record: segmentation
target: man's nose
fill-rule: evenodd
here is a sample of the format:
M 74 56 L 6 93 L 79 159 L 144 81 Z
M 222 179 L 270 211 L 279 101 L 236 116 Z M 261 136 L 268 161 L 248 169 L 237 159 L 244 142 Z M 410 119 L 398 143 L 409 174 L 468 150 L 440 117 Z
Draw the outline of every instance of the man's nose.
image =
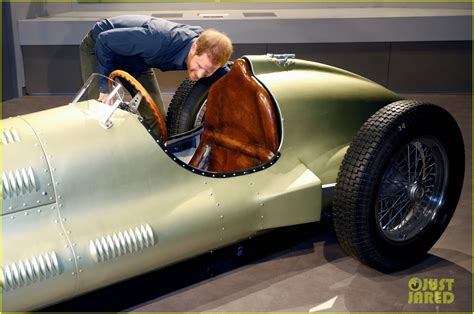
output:
M 198 70 L 196 73 L 196 75 L 197 79 L 201 79 L 202 78 L 205 76 L 205 71 L 203 70 Z

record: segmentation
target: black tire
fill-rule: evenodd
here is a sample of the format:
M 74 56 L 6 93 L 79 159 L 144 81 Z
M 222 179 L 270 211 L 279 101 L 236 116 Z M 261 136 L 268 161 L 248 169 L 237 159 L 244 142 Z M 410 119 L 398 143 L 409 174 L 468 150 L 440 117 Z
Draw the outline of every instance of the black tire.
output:
M 408 267 L 419 261 L 439 238 L 447 226 L 454 212 L 461 192 L 464 174 L 464 147 L 461 132 L 453 117 L 445 110 L 435 105 L 414 101 L 398 101 L 381 109 L 368 120 L 357 133 L 344 158 L 339 171 L 335 190 L 333 211 L 336 233 L 341 246 L 345 252 L 372 267 L 384 272 L 390 272 Z
M 176 91 L 170 103 L 167 113 L 166 121 L 168 133 L 169 136 L 180 134 L 200 126 L 204 120 L 205 106 L 210 87 L 220 78 L 230 71 L 231 62 L 227 66 L 220 69 L 210 77 L 197 81 L 193 81 L 187 78 L 183 81 Z

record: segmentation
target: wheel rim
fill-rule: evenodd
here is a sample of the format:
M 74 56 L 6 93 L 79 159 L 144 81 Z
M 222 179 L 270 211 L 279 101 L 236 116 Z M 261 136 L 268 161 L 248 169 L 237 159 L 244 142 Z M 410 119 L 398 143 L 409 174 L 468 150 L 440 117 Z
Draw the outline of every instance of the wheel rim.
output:
M 383 236 L 392 241 L 399 242 L 410 240 L 426 230 L 429 225 L 436 219 L 440 209 L 444 205 L 447 186 L 448 172 L 447 153 L 439 141 L 433 138 L 424 137 L 416 139 L 404 146 L 390 162 L 382 178 L 382 183 L 376 198 L 376 219 L 377 225 Z
M 207 102 L 207 98 L 202 104 L 197 113 L 194 121 L 193 128 L 194 128 L 198 127 L 202 125 L 204 121 L 204 115 L 206 110 Z

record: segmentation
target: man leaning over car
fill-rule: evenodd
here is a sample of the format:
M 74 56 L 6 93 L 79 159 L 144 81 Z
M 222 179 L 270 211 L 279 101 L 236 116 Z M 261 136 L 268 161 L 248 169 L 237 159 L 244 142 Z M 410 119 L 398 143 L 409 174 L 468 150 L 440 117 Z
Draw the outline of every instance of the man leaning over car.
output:
M 80 49 L 81 72 L 83 83 L 94 71 L 107 77 L 115 69 L 121 69 L 129 73 L 137 79 L 149 93 L 154 100 L 164 117 L 164 107 L 157 81 L 152 68 L 157 68 L 163 71 L 178 70 L 186 70 L 189 78 L 195 80 L 210 76 L 218 69 L 225 66 L 232 52 L 232 42 L 225 34 L 213 29 L 204 30 L 200 27 L 175 23 L 163 19 L 140 15 L 123 15 L 102 20 L 96 23 L 81 42 Z M 156 127 L 156 122 L 150 109 L 146 106 L 140 106 L 139 110 L 145 121 L 152 128 Z M 105 101 L 108 95 L 107 79 L 103 78 L 100 82 L 100 86 L 95 86 L 100 101 Z

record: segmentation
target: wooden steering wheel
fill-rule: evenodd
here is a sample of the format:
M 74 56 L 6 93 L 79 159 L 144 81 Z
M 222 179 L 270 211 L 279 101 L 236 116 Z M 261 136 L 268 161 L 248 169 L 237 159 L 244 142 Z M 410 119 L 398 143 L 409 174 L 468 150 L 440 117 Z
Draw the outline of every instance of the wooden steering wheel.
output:
M 124 80 L 130 84 L 138 93 L 140 93 L 145 100 L 145 102 L 151 109 L 153 114 L 156 119 L 160 129 L 161 139 L 164 144 L 167 139 L 167 130 L 165 122 L 156 104 L 152 98 L 142 85 L 132 76 L 128 73 L 122 70 L 116 70 L 111 72 L 108 79 L 114 80 L 114 78 L 120 78 Z

